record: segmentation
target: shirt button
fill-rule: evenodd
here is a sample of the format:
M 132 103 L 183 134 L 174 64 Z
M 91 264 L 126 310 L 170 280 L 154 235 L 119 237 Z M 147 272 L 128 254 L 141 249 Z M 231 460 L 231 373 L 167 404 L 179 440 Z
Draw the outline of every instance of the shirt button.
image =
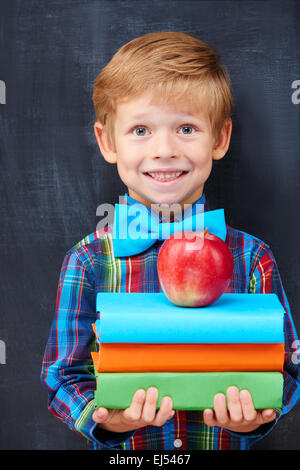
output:
M 181 439 L 175 439 L 174 443 L 174 447 L 178 448 L 182 446 L 182 442 Z

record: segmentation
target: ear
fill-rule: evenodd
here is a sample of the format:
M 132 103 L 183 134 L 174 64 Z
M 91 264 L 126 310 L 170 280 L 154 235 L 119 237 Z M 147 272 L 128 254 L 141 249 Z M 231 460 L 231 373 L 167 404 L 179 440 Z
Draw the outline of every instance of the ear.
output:
M 107 131 L 105 125 L 99 122 L 101 121 L 96 121 L 94 125 L 94 131 L 97 142 L 101 153 L 106 161 L 112 164 L 116 163 L 117 161 L 117 154 L 112 145 L 108 137 Z
M 229 147 L 232 130 L 232 122 L 231 118 L 227 118 L 224 122 L 223 126 L 220 133 L 218 140 L 213 149 L 213 159 L 215 160 L 219 160 L 224 157 Z

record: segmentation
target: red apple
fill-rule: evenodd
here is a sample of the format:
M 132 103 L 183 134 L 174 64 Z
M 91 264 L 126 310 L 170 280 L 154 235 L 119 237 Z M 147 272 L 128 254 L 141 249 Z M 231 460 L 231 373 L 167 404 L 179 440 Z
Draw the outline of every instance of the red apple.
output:
M 179 306 L 192 307 L 197 307 L 206 306 L 216 301 L 226 290 L 232 277 L 233 271 L 233 257 L 231 251 L 223 240 L 211 233 L 207 233 L 208 228 L 203 232 L 176 232 L 164 241 L 159 252 L 157 266 L 159 279 L 163 290 L 166 296 L 170 301 Z

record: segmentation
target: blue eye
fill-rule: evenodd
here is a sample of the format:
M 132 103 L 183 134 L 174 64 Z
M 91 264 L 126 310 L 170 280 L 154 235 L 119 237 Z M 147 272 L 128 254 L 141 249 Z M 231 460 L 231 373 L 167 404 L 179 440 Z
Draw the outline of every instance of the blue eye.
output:
M 141 127 L 136 127 L 133 131 L 134 134 L 138 136 L 145 136 L 147 132 L 149 132 L 145 127 L 139 126 Z
M 193 134 L 191 133 L 195 132 L 195 128 L 193 126 L 185 125 L 180 128 L 181 130 L 182 128 L 182 133 L 186 135 Z

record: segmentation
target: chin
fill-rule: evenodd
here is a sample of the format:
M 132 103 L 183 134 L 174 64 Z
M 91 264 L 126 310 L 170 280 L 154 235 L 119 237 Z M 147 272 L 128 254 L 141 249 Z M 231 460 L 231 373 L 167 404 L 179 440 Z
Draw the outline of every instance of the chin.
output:
M 176 204 L 180 204 L 177 199 L 177 198 L 172 199 L 168 198 L 169 199 L 160 199 L 160 200 L 156 202 L 152 202 L 152 204 L 155 204 L 165 206 L 171 206 Z

